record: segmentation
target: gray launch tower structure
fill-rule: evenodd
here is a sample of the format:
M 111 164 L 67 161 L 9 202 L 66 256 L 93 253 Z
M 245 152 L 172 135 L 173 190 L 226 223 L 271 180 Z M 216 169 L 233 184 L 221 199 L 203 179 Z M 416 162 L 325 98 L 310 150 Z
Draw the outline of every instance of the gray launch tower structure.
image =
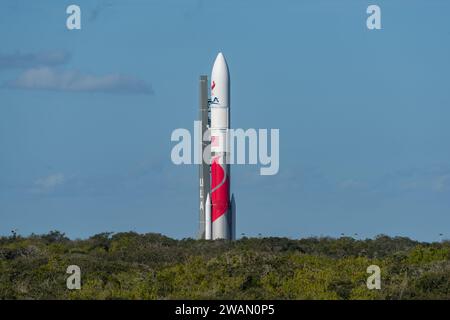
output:
M 199 226 L 198 239 L 205 239 L 205 203 L 206 197 L 210 190 L 210 159 L 203 159 L 204 152 L 210 143 L 208 139 L 203 139 L 209 127 L 209 102 L 208 81 L 208 77 L 205 75 L 201 75 L 199 82 L 199 119 L 201 122 L 201 154 L 199 158 L 202 162 L 199 166 L 199 200 L 200 204 L 199 219 Z

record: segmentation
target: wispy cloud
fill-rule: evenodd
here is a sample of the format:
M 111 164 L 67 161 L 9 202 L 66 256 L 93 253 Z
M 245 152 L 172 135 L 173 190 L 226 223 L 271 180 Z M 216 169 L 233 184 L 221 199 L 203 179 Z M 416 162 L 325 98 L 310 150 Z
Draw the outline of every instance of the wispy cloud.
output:
M 64 174 L 60 173 L 56 173 L 38 179 L 34 182 L 34 186 L 33 191 L 38 192 L 45 192 L 54 190 L 57 187 L 61 185 L 65 182 L 65 178 Z
M 16 89 L 41 90 L 61 91 L 84 92 L 125 93 L 132 94 L 152 94 L 153 90 L 151 86 L 136 77 L 119 74 L 109 74 L 100 76 L 88 74 L 84 74 L 76 71 L 59 70 L 54 68 L 46 67 L 39 67 L 27 70 L 20 75 L 14 80 L 6 82 L 2 87 Z
M 395 171 L 380 177 L 373 181 L 369 182 L 369 190 L 375 192 L 381 192 L 388 193 L 393 195 L 398 194 L 402 194 L 414 192 L 418 192 L 423 194 L 427 192 L 441 192 L 450 189 L 450 167 L 445 165 L 444 165 L 419 168 L 412 168 Z
M 0 70 L 5 69 L 24 69 L 40 67 L 52 67 L 62 65 L 68 63 L 71 57 L 69 53 L 65 51 L 59 50 L 54 51 L 49 51 L 37 53 L 25 53 L 17 52 L 10 54 L 0 54 Z
M 439 192 L 442 192 L 446 190 L 450 189 L 450 174 L 445 174 L 436 178 L 435 182 L 434 183 L 434 189 Z
M 326 195 L 339 194 L 345 193 L 351 195 L 370 195 L 382 197 L 390 197 L 404 195 L 412 195 L 416 193 L 428 194 L 444 193 L 450 191 L 450 165 L 437 165 L 418 168 L 410 168 L 399 170 L 394 170 L 382 175 L 374 175 L 367 177 L 351 177 L 344 179 L 338 179 L 315 167 L 301 168 L 283 167 L 277 176 L 271 177 L 270 189 L 276 188 L 281 192 L 288 190 L 294 191 L 300 194 L 305 193 L 310 193 Z M 240 184 L 243 187 L 253 188 L 256 186 L 261 187 L 265 178 L 255 173 L 245 177 Z
M 358 180 L 352 179 L 348 179 L 339 183 L 339 187 L 343 189 L 361 189 L 366 187 L 366 185 L 365 183 Z
M 99 174 L 67 173 L 57 172 L 43 175 L 37 179 L 35 179 L 21 185 L 7 184 L 2 185 L 0 180 L 0 188 L 8 188 L 7 190 L 11 192 L 26 192 L 37 196 L 50 197 L 93 197 L 102 196 L 146 195 L 163 190 L 180 192 L 181 188 L 187 184 L 195 185 L 192 179 L 192 171 L 188 168 L 174 171 L 172 165 L 164 159 L 158 158 L 142 162 L 129 168 L 129 170 L 107 174 Z

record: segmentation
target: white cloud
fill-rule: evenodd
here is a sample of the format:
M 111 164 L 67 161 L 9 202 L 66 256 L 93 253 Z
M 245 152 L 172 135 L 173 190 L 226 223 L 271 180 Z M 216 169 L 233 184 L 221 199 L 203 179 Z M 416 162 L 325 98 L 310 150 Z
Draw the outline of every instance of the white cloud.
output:
M 70 60 L 70 55 L 68 52 L 60 50 L 53 51 L 48 51 L 36 53 L 25 53 L 17 52 L 10 54 L 0 54 L 0 69 L 22 69 L 40 67 L 45 66 L 49 67 L 54 66 L 65 64 Z
M 344 189 L 359 189 L 366 186 L 365 185 L 365 184 L 359 181 L 351 179 L 347 179 L 349 180 L 345 180 L 340 183 L 340 187 Z
M 152 88 L 143 81 L 134 77 L 118 74 L 111 74 L 100 76 L 91 75 L 73 71 L 63 71 L 48 67 L 39 67 L 27 70 L 21 74 L 18 78 L 5 84 L 4 87 L 16 89 L 48 90 L 59 91 L 86 92 L 128 93 L 141 94 L 153 94 Z
M 63 184 L 65 181 L 65 176 L 61 173 L 56 173 L 45 177 L 37 179 L 34 184 L 37 189 L 37 191 L 45 191 L 53 189 L 58 186 Z
M 437 191 L 441 192 L 445 190 L 450 187 L 450 174 L 444 174 L 446 175 L 439 176 L 436 180 L 434 184 L 434 189 Z

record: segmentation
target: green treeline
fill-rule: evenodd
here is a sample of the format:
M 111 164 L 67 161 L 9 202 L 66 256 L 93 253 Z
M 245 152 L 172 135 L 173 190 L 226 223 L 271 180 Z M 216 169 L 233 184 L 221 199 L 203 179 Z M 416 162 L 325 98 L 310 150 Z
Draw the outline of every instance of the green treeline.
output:
M 44 235 L 33 235 L 25 238 L 16 236 L 0 238 L 0 299 L 450 299 L 450 242 L 422 243 L 401 237 L 378 236 L 374 239 L 360 240 L 344 237 L 338 239 L 326 238 L 311 238 L 296 240 L 284 238 L 244 238 L 236 242 L 195 240 L 191 239 L 176 240 L 157 234 L 120 233 L 116 234 L 102 233 L 85 240 L 70 240 L 57 231 Z M 82 290 L 68 290 L 66 286 L 66 270 L 69 265 L 77 265 L 81 268 Z M 381 269 L 381 290 L 367 290 L 366 282 L 370 274 L 366 273 L 367 266 L 377 264 Z

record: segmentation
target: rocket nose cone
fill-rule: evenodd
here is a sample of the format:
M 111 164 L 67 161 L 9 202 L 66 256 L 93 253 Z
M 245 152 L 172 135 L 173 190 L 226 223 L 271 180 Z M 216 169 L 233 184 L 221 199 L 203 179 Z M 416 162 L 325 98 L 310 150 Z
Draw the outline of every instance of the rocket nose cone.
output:
M 225 60 L 225 58 L 222 52 L 219 52 L 216 58 L 216 61 L 220 59 L 223 60 Z
M 213 68 L 214 69 L 218 68 L 219 69 L 224 69 L 228 70 L 228 66 L 225 58 L 222 52 L 219 52 L 215 60 Z
M 224 55 L 220 52 L 217 56 L 212 69 L 211 78 L 211 95 L 212 107 L 218 107 L 222 106 L 225 107 L 229 107 L 230 83 L 230 78 L 229 69 L 226 61 Z M 212 120 L 215 117 L 211 116 Z

